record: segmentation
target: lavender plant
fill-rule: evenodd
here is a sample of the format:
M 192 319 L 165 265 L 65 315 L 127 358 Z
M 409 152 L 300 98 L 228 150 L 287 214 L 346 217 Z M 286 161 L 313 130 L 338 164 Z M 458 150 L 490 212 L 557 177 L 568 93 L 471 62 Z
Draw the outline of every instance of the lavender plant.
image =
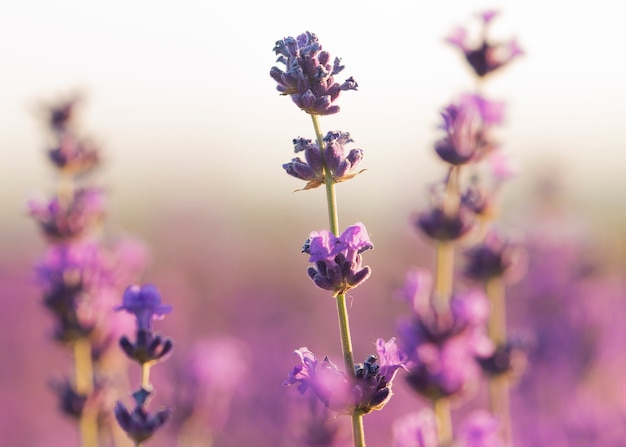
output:
M 322 132 L 318 116 L 338 113 L 340 108 L 336 101 L 342 91 L 357 90 L 357 82 L 351 77 L 340 84 L 334 78 L 345 69 L 339 58 L 331 59 L 330 53 L 324 50 L 315 34 L 307 32 L 295 38 L 290 36 L 276 42 L 274 50 L 284 68 L 272 67 L 269 74 L 277 83 L 277 90 L 283 95 L 289 95 L 296 106 L 311 116 L 315 134 L 315 141 L 299 137 L 293 140 L 296 154 L 303 152 L 305 159 L 295 158 L 282 166 L 288 174 L 306 182 L 304 190 L 325 186 L 328 211 L 329 230 L 312 231 L 302 250 L 314 265 L 308 268 L 308 273 L 315 285 L 330 292 L 336 302 L 344 367 L 343 372 L 326 357 L 320 362 L 306 346 L 296 350 L 300 363 L 289 374 L 286 385 L 297 384 L 301 393 L 311 392 L 329 408 L 339 413 L 351 415 L 354 446 L 365 446 L 363 415 L 373 410 L 380 410 L 391 397 L 391 385 L 397 371 L 405 362 L 404 356 L 397 348 L 393 339 L 386 342 L 380 338 L 377 343 L 377 355 L 369 355 L 363 363 L 355 364 L 346 301 L 346 293 L 364 282 L 371 274 L 370 268 L 362 265 L 362 254 L 373 247 L 363 223 L 358 223 L 346 228 L 340 235 L 335 185 L 358 175 L 356 169 L 363 157 L 362 149 L 352 149 L 346 154 L 345 146 L 353 141 L 349 133 L 341 131 Z
M 47 108 L 46 118 L 52 139 L 51 148 L 47 150 L 48 159 L 56 171 L 56 194 L 47 200 L 31 200 L 28 204 L 29 213 L 38 224 L 49 246 L 36 267 L 36 278 L 43 290 L 43 303 L 54 319 L 53 338 L 73 352 L 74 373 L 71 378 L 52 380 L 52 387 L 58 396 L 61 410 L 78 420 L 81 446 L 94 446 L 118 437 L 118 432 L 109 415 L 109 402 L 123 381 L 125 371 L 118 368 L 114 346 L 119 333 L 126 323 L 112 312 L 113 300 L 122 284 L 132 280 L 144 266 L 145 252 L 139 243 L 128 240 L 105 245 L 100 228 L 105 212 L 104 192 L 100 189 L 86 184 L 90 173 L 99 165 L 101 157 L 99 148 L 88 139 L 79 135 L 75 118 L 79 97 L 74 97 Z
M 471 203 L 484 205 L 474 206 L 474 211 L 481 221 L 480 239 L 475 246 L 466 251 L 467 266 L 465 272 L 466 276 L 482 284 L 490 302 L 490 315 L 488 325 L 489 334 L 495 345 L 494 354 L 480 362 L 489 379 L 489 390 L 491 411 L 501 419 L 501 435 L 508 444 L 512 445 L 509 394 L 508 389 L 514 364 L 519 364 L 519 357 L 524 355 L 523 342 L 508 336 L 507 329 L 504 276 L 512 277 L 511 271 L 519 268 L 523 252 L 517 242 L 509 241 L 493 226 L 496 216 L 496 196 L 503 178 L 496 173 L 492 176 L 494 188 L 484 187 L 485 179 L 476 177 L 466 195 L 466 200 Z M 524 53 L 514 39 L 503 43 L 493 43 L 488 34 L 489 26 L 499 13 L 493 9 L 480 14 L 482 25 L 481 42 L 475 47 L 470 47 L 467 42 L 466 31 L 458 27 L 447 41 L 461 50 L 476 76 L 477 89 L 480 91 L 487 75 L 499 71 L 517 57 Z M 490 156 L 497 154 L 501 157 L 499 144 L 493 140 Z M 497 115 L 502 116 L 502 107 L 498 107 Z M 484 103 L 490 103 L 482 96 Z M 498 123 L 504 121 L 498 117 Z
M 409 355 L 407 382 L 412 388 L 432 402 L 438 445 L 450 445 L 454 438 L 450 405 L 461 402 L 477 388 L 480 377 L 479 363 L 495 377 L 502 377 L 510 368 L 514 345 L 506 340 L 502 288 L 495 278 L 500 278 L 516 258 L 513 245 L 501 243 L 490 226 L 495 214 L 495 187 L 491 190 L 484 188 L 478 173 L 480 164 L 495 156 L 500 175 L 504 174 L 498 143 L 493 137 L 493 128 L 503 122 L 503 103 L 489 100 L 478 93 L 462 95 L 441 112 L 443 136 L 434 144 L 435 154 L 447 165 L 447 174 L 444 180 L 431 188 L 431 206 L 414 218 L 415 225 L 436 247 L 436 263 L 434 282 L 426 271 L 414 270 L 408 273 L 406 284 L 400 295 L 412 305 L 412 317 L 400 322 L 398 328 L 401 346 Z M 504 66 L 522 52 L 514 41 L 507 44 L 494 44 L 487 40 L 487 27 L 498 13 L 489 11 L 481 14 L 484 27 L 481 42 L 475 47 L 469 45 L 466 31 L 459 27 L 447 40 L 461 50 L 480 81 L 489 74 Z M 488 244 L 476 245 L 465 254 L 471 261 L 466 268 L 466 274 L 486 281 L 485 292 L 472 288 L 462 292 L 455 278 L 455 254 L 466 241 L 479 241 L 483 239 Z M 499 381 L 491 380 L 492 410 L 502 421 L 503 439 L 510 443 L 507 400 Z M 419 431 L 423 446 L 433 442 L 431 436 Z M 458 438 L 461 445 L 474 445 Z
M 120 338 L 120 345 L 125 354 L 141 366 L 141 387 L 132 394 L 135 405 L 131 412 L 119 400 L 114 410 L 116 418 L 120 426 L 133 441 L 135 447 L 139 447 L 159 429 L 163 426 L 170 416 L 171 409 L 161 409 L 152 414 L 147 411 L 146 407 L 148 399 L 153 393 L 153 389 L 150 383 L 150 369 L 152 365 L 166 358 L 173 346 L 172 340 L 154 332 L 152 327 L 153 320 L 161 318 L 172 311 L 172 306 L 161 303 L 161 297 L 157 288 L 152 285 L 138 286 L 134 285 L 127 288 L 123 296 L 123 303 L 115 308 L 119 311 L 123 310 L 135 316 L 136 320 L 136 334 L 135 341 L 131 342 L 125 335 Z

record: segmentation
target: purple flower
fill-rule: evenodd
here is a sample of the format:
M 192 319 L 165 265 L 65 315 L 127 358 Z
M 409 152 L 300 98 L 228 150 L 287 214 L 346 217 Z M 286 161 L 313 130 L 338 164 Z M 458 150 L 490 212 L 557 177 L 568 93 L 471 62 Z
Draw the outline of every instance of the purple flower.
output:
M 79 140 L 69 133 L 65 133 L 61 137 L 57 146 L 49 149 L 48 155 L 53 164 L 60 169 L 73 174 L 77 174 L 86 172 L 97 166 L 100 161 L 99 148 L 92 142 L 88 140 Z
M 392 447 L 439 447 L 436 420 L 434 413 L 431 409 L 426 408 L 418 412 L 410 413 L 398 420 L 394 422 L 392 432 L 393 434 Z
M 458 102 L 449 104 L 441 113 L 443 124 L 439 127 L 446 132 L 446 136 L 435 142 L 435 150 L 441 159 L 452 165 L 462 165 L 473 161 L 481 155 L 488 146 L 484 130 L 488 118 L 493 124 L 501 119 L 497 111 L 493 110 L 495 106 L 476 95 L 463 95 Z
M 398 350 L 393 338 L 386 342 L 380 338 L 377 342 L 377 355 L 371 355 L 361 364 L 355 364 L 354 376 L 349 377 L 326 358 L 321 362 L 317 361 L 315 355 L 305 347 L 299 349 L 293 352 L 300 358 L 300 364 L 294 367 L 282 385 L 286 386 L 296 384 L 298 391 L 302 394 L 310 390 L 329 408 L 341 413 L 351 413 L 356 412 L 363 414 L 382 409 L 392 396 L 391 386 L 397 370 L 404 367 L 406 363 L 406 355 Z
M 371 270 L 368 266 L 362 267 L 361 252 L 374 248 L 362 223 L 358 223 L 349 227 L 338 237 L 326 230 L 316 231 L 311 233 L 303 248 L 303 252 L 310 255 L 309 261 L 315 263 L 315 267 L 309 267 L 307 272 L 316 285 L 322 289 L 334 291 L 333 296 L 347 291 L 359 285 L 369 277 Z
M 115 311 L 123 310 L 134 315 L 137 320 L 137 326 L 138 330 L 152 331 L 152 320 L 161 318 L 172 311 L 172 305 L 161 304 L 161 296 L 158 290 L 154 285 L 149 284 L 143 286 L 133 285 L 128 287 L 124 292 L 122 305 L 116 306 Z
M 463 395 L 475 385 L 479 378 L 479 370 L 475 358 L 489 356 L 493 351 L 493 344 L 486 335 L 485 324 L 488 318 L 489 309 L 487 299 L 481 292 L 471 292 L 453 296 L 448 309 L 438 310 L 431 306 L 426 306 L 423 298 L 427 290 L 420 290 L 414 297 L 412 317 L 402 320 L 398 323 L 398 334 L 402 349 L 408 354 L 408 372 L 407 381 L 416 391 L 432 399 L 456 395 Z
M 355 410 L 363 414 L 369 413 L 374 410 L 381 410 L 390 399 L 393 393 L 391 388 L 392 382 L 395 377 L 397 370 L 401 368 L 406 368 L 407 359 L 407 355 L 398 349 L 395 343 L 395 339 L 391 338 L 387 343 L 384 339 L 378 339 L 376 343 L 377 351 L 377 355 L 372 355 L 367 358 L 364 363 L 355 365 L 355 373 L 356 381 L 353 389 L 356 394 L 356 403 Z
M 523 54 L 523 52 L 514 39 L 504 43 L 493 43 L 488 40 L 487 35 L 488 26 L 497 15 L 497 11 L 487 11 L 480 15 L 483 22 L 482 38 L 480 43 L 475 46 L 470 46 L 467 37 L 467 32 L 463 27 L 456 28 L 446 40 L 449 43 L 460 49 L 478 77 L 483 77 L 505 65 L 518 56 Z
M 305 160 L 295 157 L 288 163 L 282 165 L 288 174 L 297 178 L 307 181 L 304 190 L 315 188 L 325 183 L 325 169 L 329 170 L 332 180 L 336 183 L 351 179 L 362 171 L 354 172 L 363 157 L 363 151 L 359 149 L 352 149 L 346 156 L 344 145 L 353 142 L 349 134 L 339 131 L 330 131 L 324 138 L 325 146 L 323 152 L 317 145 L 310 140 L 301 138 L 294 139 L 295 152 L 304 152 Z
M 274 50 L 279 57 L 276 61 L 285 65 L 285 71 L 275 66 L 270 70 L 270 75 L 278 84 L 276 89 L 284 95 L 290 95 L 295 104 L 301 109 L 312 115 L 327 115 L 339 112 L 339 106 L 334 104 L 341 91 L 356 90 L 358 86 L 352 77 L 348 78 L 344 83 L 340 84 L 334 81 L 334 76 L 340 73 L 344 68 L 339 58 L 335 58 L 331 65 L 330 60 L 330 53 L 323 51 L 316 35 L 307 31 L 296 38 L 290 37 L 277 41 Z
M 101 191 L 94 189 L 82 189 L 75 193 L 70 203 L 64 203 L 57 196 L 47 203 L 42 203 L 32 200 L 28 202 L 29 213 L 41 226 L 45 234 L 51 238 L 58 239 L 72 238 L 81 235 L 91 226 L 99 221 L 102 217 L 104 210 L 104 201 Z
M 473 212 L 462 202 L 455 213 L 450 215 L 446 214 L 442 206 L 435 206 L 420 213 L 415 220 L 415 225 L 427 236 L 432 239 L 439 241 L 450 241 L 459 239 L 467 234 L 474 226 L 475 217 Z
M 152 330 L 152 320 L 161 318 L 172 311 L 172 306 L 161 304 L 161 297 L 157 288 L 153 285 L 145 285 L 141 287 L 136 284 L 127 288 L 123 296 L 123 304 L 115 307 L 117 311 L 122 310 L 135 315 L 137 324 L 136 341 L 132 343 L 126 336 L 122 336 L 119 342 L 122 349 L 128 357 L 142 364 L 160 360 L 170 353 L 174 345 L 170 338 L 164 338 L 158 334 L 154 334 Z
M 54 131 L 61 133 L 65 131 L 70 123 L 72 118 L 75 113 L 75 109 L 78 102 L 78 98 L 75 98 L 63 101 L 58 104 L 49 107 L 48 114 L 48 121 L 50 128 Z
M 327 357 L 320 363 L 313 353 L 307 347 L 303 347 L 294 351 L 299 358 L 300 364 L 296 365 L 289 373 L 287 379 L 283 382 L 283 386 L 287 386 L 297 384 L 298 391 L 303 394 L 310 389 L 327 407 L 337 411 L 344 412 L 351 403 L 350 394 L 350 385 L 344 373 L 340 371 Z
M 115 416 L 121 428 L 126 432 L 129 437 L 137 443 L 140 443 L 148 439 L 161 427 L 167 422 L 171 413 L 171 409 L 163 409 L 158 411 L 151 415 L 144 409 L 142 405 L 137 405 L 131 413 L 121 402 L 117 402 L 114 411 Z
M 469 278 L 478 281 L 487 281 L 495 277 L 506 276 L 511 279 L 517 279 L 522 275 L 519 273 L 524 271 L 524 265 L 525 253 L 520 245 L 514 242 L 506 240 L 500 235 L 496 231 L 492 230 L 487 234 L 482 242 L 473 246 L 465 251 L 466 263 L 464 273 Z

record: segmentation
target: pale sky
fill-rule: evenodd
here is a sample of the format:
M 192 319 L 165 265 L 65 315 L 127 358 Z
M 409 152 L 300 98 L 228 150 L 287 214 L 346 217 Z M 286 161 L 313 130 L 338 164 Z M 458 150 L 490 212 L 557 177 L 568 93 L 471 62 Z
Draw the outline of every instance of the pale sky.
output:
M 563 165 L 581 185 L 624 191 L 626 136 L 623 123 L 626 116 L 626 53 L 624 49 L 624 3 L 617 0 L 578 2 L 562 0 L 517 0 L 494 2 L 470 0 L 416 1 L 355 1 L 323 0 L 315 2 L 209 1 L 118 1 L 23 0 L 5 4 L 0 15 L 0 144 L 4 160 L 0 166 L 0 177 L 5 184 L 0 200 L 18 208 L 24 196 L 49 188 L 51 171 L 44 161 L 45 136 L 33 112 L 38 103 L 80 88 L 86 95 L 82 127 L 102 142 L 109 162 L 102 175 L 120 196 L 139 197 L 150 192 L 175 196 L 178 190 L 246 190 L 266 197 L 301 186 L 283 174 L 280 165 L 293 157 L 291 139 L 298 136 L 314 137 L 309 117 L 295 107 L 288 98 L 278 96 L 268 72 L 276 59 L 272 50 L 275 40 L 309 30 L 317 34 L 325 50 L 343 60 L 345 77 L 353 76 L 359 84 L 359 92 L 346 92 L 339 100 L 343 112 L 321 120 L 324 130 L 349 130 L 357 146 L 365 150 L 364 166 L 368 169 L 361 188 L 392 195 L 409 188 L 418 191 L 444 171 L 432 154 L 432 142 L 437 139 L 438 111 L 458 94 L 473 90 L 473 79 L 460 55 L 442 40 L 456 26 L 475 26 L 474 14 L 487 9 L 500 9 L 503 15 L 494 23 L 493 33 L 504 38 L 516 37 L 527 54 L 487 82 L 486 95 L 509 103 L 508 120 L 500 135 L 507 152 L 530 169 L 548 159 Z

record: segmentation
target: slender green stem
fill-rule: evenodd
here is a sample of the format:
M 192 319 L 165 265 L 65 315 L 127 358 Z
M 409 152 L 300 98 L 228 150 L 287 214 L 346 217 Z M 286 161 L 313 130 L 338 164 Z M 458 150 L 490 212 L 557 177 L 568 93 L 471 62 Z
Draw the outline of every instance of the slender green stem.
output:
M 349 319 L 347 310 L 345 294 L 339 294 L 336 298 L 337 310 L 339 322 L 340 335 L 345 367 L 347 372 L 354 373 L 354 359 L 350 331 Z
M 438 241 L 436 248 L 436 260 L 437 264 L 436 268 L 435 289 L 435 309 L 444 311 L 447 307 L 452 293 L 453 287 L 454 247 L 452 241 Z
M 330 230 L 333 234 L 338 235 L 339 231 L 337 204 L 335 189 L 335 183 L 331 172 L 324 165 L 325 185 L 327 200 L 329 222 Z M 325 148 L 323 140 L 323 136 L 319 122 L 319 117 L 316 115 L 310 115 L 312 119 L 318 146 L 323 155 Z
M 355 372 L 354 367 L 354 357 L 352 347 L 350 328 L 345 294 L 337 294 L 336 300 L 340 334 L 343 355 L 346 372 L 354 377 Z M 337 236 L 339 233 L 339 228 L 336 196 L 335 189 L 335 182 L 330 171 L 324 164 L 324 173 L 330 231 Z M 363 421 L 363 415 L 359 412 L 354 412 L 351 417 L 352 421 L 353 437 L 354 447 L 365 447 L 365 439 Z M 317 143 L 323 158 L 325 148 L 318 115 L 311 115 L 316 136 Z
M 352 421 L 353 437 L 355 447 L 364 447 L 366 446 L 365 442 L 365 438 L 363 422 L 363 417 L 359 412 L 355 412 L 351 417 Z
M 490 303 L 490 315 L 488 325 L 489 337 L 498 345 L 503 345 L 507 341 L 506 318 L 505 295 L 505 287 L 503 278 L 499 277 L 495 277 L 488 280 L 485 285 L 485 289 Z
M 146 390 L 150 390 L 150 371 L 151 363 L 149 362 L 145 362 L 147 363 L 142 363 L 141 384 L 142 388 Z
M 450 445 L 453 439 L 452 428 L 451 412 L 449 400 L 446 398 L 438 398 L 433 401 L 433 404 L 436 421 L 438 437 L 438 445 L 442 447 L 446 447 Z
M 88 339 L 84 338 L 80 338 L 73 343 L 75 374 L 75 383 L 76 391 L 79 395 L 83 395 L 89 397 L 93 392 L 94 385 L 93 380 L 93 365 L 91 353 L 91 345 Z M 82 447 L 97 447 L 99 437 L 98 433 L 97 412 L 95 408 L 87 401 L 79 420 L 79 428 Z
M 436 250 L 437 258 L 435 285 L 435 304 L 437 309 L 441 310 L 447 307 L 453 291 L 454 265 L 454 241 L 438 241 Z M 459 171 L 458 167 L 452 166 L 449 171 L 443 203 L 443 212 L 448 217 L 454 216 L 459 210 L 460 197 L 458 181 Z
M 490 337 L 498 347 L 504 346 L 507 340 L 506 321 L 505 284 L 502 277 L 495 277 L 488 280 L 485 285 L 486 292 L 490 302 L 491 311 L 488 326 L 488 330 Z M 499 375 L 490 377 L 489 392 L 490 407 L 493 414 L 499 417 L 501 426 L 501 431 L 503 438 L 507 445 L 512 446 L 512 440 L 509 395 L 509 378 L 505 375 Z

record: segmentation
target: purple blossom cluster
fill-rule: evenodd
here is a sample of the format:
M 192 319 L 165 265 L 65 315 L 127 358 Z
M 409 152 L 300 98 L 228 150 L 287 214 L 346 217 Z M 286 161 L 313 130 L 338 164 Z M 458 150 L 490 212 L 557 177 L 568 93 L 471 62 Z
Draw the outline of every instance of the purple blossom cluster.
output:
M 75 121 L 78 98 L 73 98 L 47 108 L 46 118 L 52 141 L 48 156 L 56 173 L 57 193 L 47 200 L 30 200 L 27 205 L 29 213 L 39 226 L 49 246 L 35 267 L 35 278 L 43 293 L 43 304 L 53 317 L 53 337 L 74 353 L 74 378 L 52 379 L 52 389 L 58 395 L 61 411 L 81 420 L 83 440 L 91 439 L 95 442 L 98 431 L 106 430 L 106 416 L 110 411 L 108 400 L 123 376 L 123 371 L 114 371 L 108 366 L 114 356 L 115 342 L 128 323 L 124 318 L 119 318 L 112 310 L 115 298 L 124 283 L 133 279 L 142 269 L 146 259 L 145 250 L 137 241 L 125 240 L 105 245 L 99 227 L 105 215 L 105 198 L 102 190 L 86 184 L 86 180 L 101 158 L 98 148 L 85 138 L 79 137 Z
M 334 296 L 345 293 L 349 290 L 356 287 L 365 281 L 371 275 L 371 269 L 367 266 L 363 267 L 361 253 L 374 248 L 363 224 L 358 223 L 347 228 L 341 235 L 337 236 L 326 230 L 313 231 L 305 243 L 302 251 L 310 255 L 309 262 L 315 263 L 315 267 L 310 267 L 307 271 L 309 276 L 317 286 L 323 289 L 332 291 Z
M 466 28 L 461 27 L 457 27 L 445 40 L 459 49 L 463 54 L 468 63 L 478 77 L 484 77 L 493 72 L 507 65 L 514 59 L 523 54 L 522 50 L 515 39 L 505 42 L 492 42 L 487 35 L 489 27 L 493 21 L 500 13 L 494 10 L 489 10 L 479 14 L 482 24 L 482 32 L 478 42 L 474 43 L 470 41 Z
M 435 307 L 431 298 L 431 288 L 432 280 L 428 271 L 415 269 L 408 273 L 405 287 L 400 291 L 399 296 L 411 305 L 412 311 L 411 317 L 400 320 L 397 329 L 401 347 L 408 355 L 406 380 L 414 390 L 433 401 L 452 396 L 458 400 L 476 392 L 480 379 L 480 371 L 475 359 L 490 356 L 493 351 L 493 345 L 486 333 L 485 326 L 490 311 L 486 297 L 479 291 L 472 291 L 453 296 L 444 308 Z
M 406 361 L 405 354 L 398 349 L 393 338 L 386 342 L 382 339 L 378 339 L 376 343 L 377 355 L 371 355 L 361 364 L 355 365 L 354 375 L 349 375 L 342 371 L 326 357 L 320 362 L 312 352 L 305 347 L 293 351 L 299 358 L 300 364 L 295 366 L 283 384 L 287 386 L 297 384 L 297 389 L 303 395 L 309 390 L 327 407 L 341 414 L 351 414 L 355 412 L 366 414 L 374 410 L 381 410 L 391 397 L 392 393 L 391 386 L 398 369 L 405 367 Z
M 127 287 L 123 296 L 123 303 L 115 308 L 118 311 L 124 311 L 135 316 L 136 322 L 136 333 L 135 342 L 131 342 L 125 334 L 120 340 L 120 345 L 128 357 L 138 363 L 142 368 L 142 380 L 141 387 L 131 394 L 136 406 L 130 411 L 118 400 L 114 410 L 117 421 L 126 434 L 138 445 L 153 436 L 156 431 L 163 426 L 170 417 L 172 409 L 161 409 L 151 414 L 146 409 L 147 400 L 153 392 L 148 376 L 150 366 L 157 362 L 162 361 L 170 352 L 174 343 L 168 338 L 164 338 L 153 332 L 153 320 L 160 319 L 172 311 L 172 306 L 161 303 L 161 294 L 154 285 L 149 284 L 142 286 L 135 285 Z
M 355 171 L 363 156 L 363 151 L 359 149 L 351 149 L 346 156 L 344 145 L 353 142 L 349 134 L 340 131 L 328 132 L 323 139 L 324 147 L 323 152 L 317 143 L 313 143 L 310 139 L 298 138 L 294 140 L 295 153 L 304 152 L 305 161 L 298 157 L 292 159 L 289 163 L 283 164 L 283 168 L 289 175 L 308 182 L 303 189 L 310 189 L 318 187 L 326 182 L 325 175 L 327 169 L 333 182 L 338 183 L 352 178 L 360 173 Z
M 274 50 L 278 57 L 277 61 L 285 66 L 284 71 L 274 65 L 269 74 L 277 83 L 277 90 L 284 95 L 290 95 L 294 103 L 302 110 L 313 115 L 328 115 L 338 113 L 341 108 L 334 103 L 342 91 L 356 90 L 358 85 L 352 76 L 340 84 L 334 81 L 334 77 L 343 71 L 344 67 L 341 63 L 341 59 L 337 58 L 330 64 L 331 58 L 329 53 L 323 50 L 316 35 L 308 31 L 294 38 L 290 36 L 276 42 Z

